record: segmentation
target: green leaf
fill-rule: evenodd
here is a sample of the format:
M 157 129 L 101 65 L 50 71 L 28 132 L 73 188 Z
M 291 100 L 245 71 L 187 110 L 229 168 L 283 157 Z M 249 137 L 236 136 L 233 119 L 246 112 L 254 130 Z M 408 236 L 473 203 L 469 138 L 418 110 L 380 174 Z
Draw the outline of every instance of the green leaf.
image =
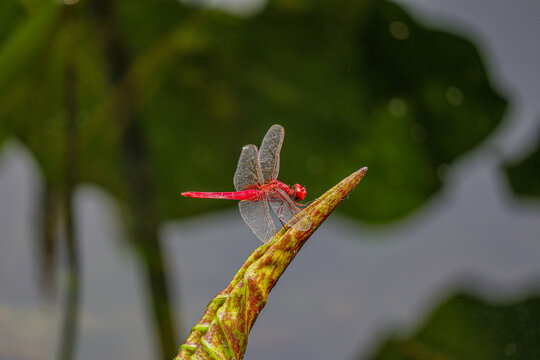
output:
M 326 219 L 330 214 L 349 194 L 365 175 L 367 168 L 362 168 L 343 180 L 316 200 L 296 216 L 300 217 L 307 213 L 311 217 L 312 225 L 308 231 L 300 231 L 286 225 L 273 238 L 252 252 L 228 286 L 215 297 L 208 305 L 200 321 L 193 327 L 188 338 L 181 347 L 178 355 L 175 359 L 239 359 L 243 358 L 247 345 L 248 335 L 261 310 L 265 306 L 270 292 L 280 277 L 305 243 L 313 233 Z
M 30 15 L 13 30 L 9 37 L 2 42 L 0 49 L 0 82 L 1 93 L 4 93 L 7 89 L 9 82 L 20 76 L 22 72 L 31 72 L 33 66 L 36 66 L 40 59 L 35 56 L 44 50 L 48 47 L 50 38 L 57 20 L 60 7 L 48 2 L 41 6 L 40 12 L 35 12 Z
M 394 3 L 368 1 L 361 4 L 323 2 L 294 9 L 273 2 L 261 13 L 252 18 L 238 18 L 211 11 L 201 11 L 193 21 L 182 25 L 185 36 L 175 47 L 167 41 L 160 50 L 152 47 L 152 53 L 162 54 L 168 50 L 171 55 L 159 70 L 162 85 L 139 86 L 148 102 L 141 109 L 148 139 L 160 181 L 160 201 L 168 217 L 177 217 L 233 205 L 226 202 L 203 201 L 186 205 L 170 195 L 173 189 L 186 190 L 218 191 L 230 189 L 238 154 L 244 143 L 257 143 L 268 126 L 277 122 L 285 127 L 287 134 L 281 156 L 281 180 L 289 183 L 300 182 L 308 188 L 308 194 L 320 192 L 332 177 L 359 162 L 372 164 L 372 175 L 361 191 L 361 197 L 344 205 L 341 210 L 358 219 L 373 222 L 389 221 L 406 215 L 418 208 L 443 186 L 444 172 L 458 157 L 472 150 L 488 136 L 501 121 L 507 103 L 491 87 L 483 62 L 473 44 L 460 37 L 429 29 L 419 24 Z M 400 40 L 391 34 L 396 24 L 407 29 L 408 37 Z M 368 209 L 362 207 L 360 198 L 373 205 Z M 181 43 L 194 45 L 178 50 Z M 155 89 L 150 95 L 145 89 Z
M 231 202 L 208 201 L 186 202 L 179 200 L 179 192 L 187 190 L 224 191 L 232 188 L 232 177 L 241 147 L 247 143 L 257 143 L 270 124 L 280 123 L 288 130 L 281 159 L 280 180 L 290 184 L 298 182 L 306 186 L 309 194 L 320 193 L 331 179 L 360 162 L 372 165 L 371 175 L 357 199 L 346 203 L 341 210 L 355 218 L 375 223 L 398 219 L 417 209 L 443 187 L 444 172 L 457 158 L 475 149 L 500 123 L 507 102 L 492 90 L 483 62 L 473 44 L 464 38 L 426 28 L 417 22 L 397 5 L 386 1 L 339 2 L 271 1 L 262 12 L 252 17 L 238 17 L 165 0 L 157 2 L 115 2 L 116 19 L 110 27 L 101 28 L 93 20 L 92 6 L 73 5 L 72 25 L 67 26 L 66 6 L 50 3 L 41 11 L 32 11 L 10 31 L 0 48 L 0 137 L 17 136 L 31 148 L 51 184 L 62 183 L 62 148 L 57 139 L 64 125 L 65 61 L 75 61 L 78 99 L 79 181 L 99 184 L 122 200 L 126 180 L 120 170 L 118 144 L 123 135 L 126 112 L 130 112 L 140 128 L 156 187 L 159 219 L 182 217 L 235 205 Z M 112 82 L 109 70 L 118 65 L 102 42 L 113 36 L 129 53 L 129 67 L 119 72 L 126 77 Z M 130 99 L 119 111 L 118 98 Z M 369 209 L 361 206 L 365 201 L 372 204 Z
M 540 326 L 540 297 L 532 297 L 519 302 L 495 304 L 466 294 L 462 294 L 450 298 L 437 308 L 426 322 L 411 336 L 391 336 L 380 347 L 371 358 L 377 360 L 478 360 L 534 359 L 540 358 Z
M 507 165 L 505 169 L 508 180 L 515 194 L 522 197 L 529 197 L 540 201 L 540 136 L 539 134 L 536 148 L 520 162 Z

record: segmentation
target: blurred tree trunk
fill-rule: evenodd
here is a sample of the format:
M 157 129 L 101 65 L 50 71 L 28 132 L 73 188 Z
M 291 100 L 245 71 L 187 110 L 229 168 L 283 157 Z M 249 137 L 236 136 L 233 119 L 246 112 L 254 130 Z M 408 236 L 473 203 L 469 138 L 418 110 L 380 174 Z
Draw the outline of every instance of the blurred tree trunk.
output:
M 78 178 L 77 160 L 78 156 L 77 125 L 77 77 L 75 69 L 75 63 L 74 52 L 76 47 L 74 10 L 72 6 L 66 6 L 64 14 L 65 23 L 70 33 L 66 43 L 67 53 L 65 68 L 65 98 L 66 118 L 64 136 L 64 174 L 63 205 L 65 225 L 65 239 L 67 272 L 65 301 L 63 305 L 64 315 L 60 338 L 59 354 L 58 359 L 63 360 L 74 359 L 78 330 L 78 323 L 82 284 L 82 280 L 76 224 L 74 201 L 74 193 Z
M 40 292 L 51 298 L 56 290 L 55 273 L 55 263 L 57 255 L 57 231 L 59 212 L 59 197 L 58 190 L 48 179 L 44 179 L 44 185 L 43 192 L 40 203 L 41 208 L 40 213 L 40 233 L 35 256 L 37 265 L 37 275 L 39 279 Z
M 128 224 L 130 237 L 143 263 L 145 280 L 150 291 L 149 304 L 152 308 L 157 330 L 156 335 L 163 359 L 172 358 L 177 350 L 177 340 L 172 316 L 167 278 L 167 264 L 163 254 L 162 247 L 158 234 L 158 227 L 160 218 L 156 201 L 155 179 L 150 164 L 147 148 L 136 109 L 137 95 L 133 86 L 125 81 L 125 75 L 131 62 L 121 38 L 116 19 L 114 2 L 109 0 L 92 0 L 91 5 L 106 55 L 109 79 L 116 88 L 115 97 L 115 123 L 121 133 L 119 143 L 126 198 L 129 214 Z

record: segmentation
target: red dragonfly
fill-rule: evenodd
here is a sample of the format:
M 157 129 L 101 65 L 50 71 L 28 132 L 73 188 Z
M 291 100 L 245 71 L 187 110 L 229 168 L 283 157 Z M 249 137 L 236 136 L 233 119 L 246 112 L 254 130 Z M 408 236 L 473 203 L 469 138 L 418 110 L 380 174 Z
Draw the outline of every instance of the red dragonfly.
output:
M 296 184 L 291 187 L 277 180 L 280 161 L 280 153 L 284 137 L 284 128 L 279 125 L 273 125 L 266 133 L 259 151 L 255 145 L 247 145 L 243 147 L 234 177 L 235 192 L 197 192 L 193 191 L 183 192 L 183 196 L 195 198 L 229 199 L 240 200 L 239 205 L 240 214 L 245 222 L 262 242 L 266 242 L 275 234 L 276 230 L 269 208 L 272 208 L 281 222 L 301 231 L 308 231 L 311 227 L 312 221 L 308 215 L 296 216 L 302 205 L 297 203 L 305 198 L 306 190 L 302 185 Z

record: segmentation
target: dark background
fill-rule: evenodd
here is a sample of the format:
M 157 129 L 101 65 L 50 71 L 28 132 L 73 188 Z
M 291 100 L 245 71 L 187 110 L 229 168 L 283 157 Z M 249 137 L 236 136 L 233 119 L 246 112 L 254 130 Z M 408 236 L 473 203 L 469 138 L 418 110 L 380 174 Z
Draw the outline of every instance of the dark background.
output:
M 539 339 L 540 173 L 540 86 L 539 5 L 534 0 L 513 2 L 453 1 L 307 1 L 235 2 L 211 7 L 172 1 L 117 1 L 85 0 L 63 3 L 6 0 L 0 9 L 0 359 L 172 358 L 209 301 L 229 280 L 258 242 L 242 221 L 233 202 L 179 198 L 184 190 L 232 191 L 232 178 L 242 144 L 259 143 L 270 125 L 280 123 L 287 130 L 281 160 L 281 181 L 306 185 L 310 201 L 362 165 L 370 169 L 362 183 L 310 240 L 273 291 L 250 336 L 246 359 L 306 358 L 367 359 L 532 359 L 540 356 Z

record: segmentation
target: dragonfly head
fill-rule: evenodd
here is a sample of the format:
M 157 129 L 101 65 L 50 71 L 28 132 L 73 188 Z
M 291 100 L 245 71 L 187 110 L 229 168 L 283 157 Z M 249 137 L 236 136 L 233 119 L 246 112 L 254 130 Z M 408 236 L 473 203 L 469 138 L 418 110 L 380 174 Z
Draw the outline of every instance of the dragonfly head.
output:
M 303 200 L 305 198 L 307 191 L 303 186 L 299 184 L 296 184 L 292 186 L 291 191 L 292 194 L 290 195 L 295 199 L 293 200 L 299 201 Z

